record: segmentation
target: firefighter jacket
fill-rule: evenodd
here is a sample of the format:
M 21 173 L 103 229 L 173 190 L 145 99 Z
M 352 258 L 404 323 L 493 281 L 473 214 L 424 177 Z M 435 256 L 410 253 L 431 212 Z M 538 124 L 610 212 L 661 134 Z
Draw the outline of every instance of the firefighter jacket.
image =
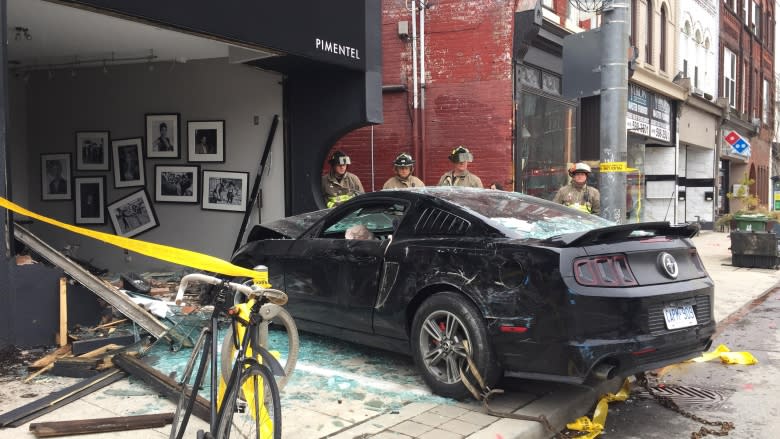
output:
M 322 177 L 322 193 L 327 207 L 330 208 L 340 204 L 350 199 L 356 195 L 363 194 L 364 189 L 359 179 L 356 175 L 346 171 L 340 180 L 336 178 L 335 174 L 332 171 Z
M 583 212 L 598 215 L 600 212 L 600 194 L 598 190 L 586 184 L 581 187 L 577 187 L 573 181 L 559 189 L 554 198 L 553 202 L 583 211 Z
M 425 185 L 420 179 L 410 174 L 406 179 L 402 179 L 396 175 L 387 180 L 383 185 L 383 189 L 400 189 L 414 187 L 424 187 Z
M 480 178 L 466 170 L 463 175 L 455 175 L 454 171 L 449 171 L 442 176 L 439 181 L 438 186 L 458 186 L 465 187 L 484 188 Z

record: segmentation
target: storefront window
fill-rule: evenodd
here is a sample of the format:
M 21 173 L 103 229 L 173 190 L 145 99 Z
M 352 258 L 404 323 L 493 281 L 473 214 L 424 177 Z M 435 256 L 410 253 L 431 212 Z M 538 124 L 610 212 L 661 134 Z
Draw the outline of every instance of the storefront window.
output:
M 519 149 L 518 153 L 519 185 L 518 190 L 530 195 L 551 200 L 559 188 L 567 182 L 567 165 L 573 161 L 576 148 L 576 106 L 572 103 L 529 90 L 521 93 L 520 109 L 521 113 L 517 137 Z M 554 78 L 550 77 L 546 80 L 552 82 Z
M 636 223 L 645 221 L 645 217 L 646 191 L 646 181 L 642 171 L 645 169 L 645 145 L 642 143 L 633 143 L 629 141 L 627 148 L 627 167 L 633 170 L 626 174 L 626 223 Z

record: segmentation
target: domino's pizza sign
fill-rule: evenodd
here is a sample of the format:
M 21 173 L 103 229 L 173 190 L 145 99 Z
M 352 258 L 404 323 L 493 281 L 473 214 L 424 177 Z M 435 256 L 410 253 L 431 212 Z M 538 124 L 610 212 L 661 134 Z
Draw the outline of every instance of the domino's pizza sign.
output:
M 724 139 L 731 148 L 731 153 L 737 154 L 745 156 L 750 156 L 750 143 L 738 133 L 735 131 L 730 131 L 725 137 Z

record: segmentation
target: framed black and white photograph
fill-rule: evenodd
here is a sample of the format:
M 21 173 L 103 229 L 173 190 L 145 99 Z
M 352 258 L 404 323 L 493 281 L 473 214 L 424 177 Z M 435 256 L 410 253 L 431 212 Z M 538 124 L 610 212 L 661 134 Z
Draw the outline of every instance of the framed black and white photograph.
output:
M 141 186 L 145 186 L 145 172 L 143 158 L 143 139 L 139 137 L 138 138 L 122 139 L 112 141 L 113 168 L 114 170 L 114 187 L 119 188 Z
M 108 171 L 110 167 L 109 156 L 109 150 L 110 136 L 108 131 L 78 131 L 76 134 L 76 171 Z
M 71 154 L 67 153 L 58 153 L 54 154 L 41 154 L 41 186 L 42 200 L 68 200 L 72 199 L 71 181 Z
M 199 199 L 198 194 L 200 168 L 196 165 L 189 166 L 185 165 L 172 166 L 158 165 L 155 168 L 155 193 L 154 198 L 156 202 L 198 203 Z
M 167 114 L 145 114 L 145 125 L 147 156 L 149 158 L 180 158 L 179 127 L 179 114 L 175 113 L 169 113 Z
M 243 212 L 246 211 L 248 191 L 248 173 L 244 172 L 234 172 L 205 170 L 203 173 L 203 179 L 202 208 L 208 210 L 217 210 Z
M 115 231 L 117 235 L 125 237 L 132 237 L 158 226 L 158 220 L 151 204 L 146 190 L 142 189 L 108 205 L 107 212 Z
M 189 121 L 187 125 L 188 127 L 188 162 L 210 162 L 221 163 L 225 162 L 224 138 L 225 140 L 224 121 Z
M 97 176 L 93 177 L 76 177 L 74 180 L 75 202 L 75 224 L 105 224 L 105 203 L 106 195 L 105 186 L 106 180 L 104 176 Z

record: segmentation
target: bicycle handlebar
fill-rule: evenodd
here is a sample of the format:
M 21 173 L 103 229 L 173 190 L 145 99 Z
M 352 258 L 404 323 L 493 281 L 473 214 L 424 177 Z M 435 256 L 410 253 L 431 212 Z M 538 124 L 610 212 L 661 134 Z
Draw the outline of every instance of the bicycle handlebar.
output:
M 234 291 L 240 292 L 249 297 L 264 297 L 270 302 L 279 305 L 283 305 L 287 303 L 287 295 L 283 292 L 279 290 L 268 288 L 263 288 L 257 285 L 248 285 L 226 281 L 220 278 L 200 273 L 193 273 L 184 276 L 181 280 L 174 302 L 178 305 L 183 301 L 183 296 L 185 291 L 191 282 L 199 283 L 204 283 L 223 286 L 229 288 Z

